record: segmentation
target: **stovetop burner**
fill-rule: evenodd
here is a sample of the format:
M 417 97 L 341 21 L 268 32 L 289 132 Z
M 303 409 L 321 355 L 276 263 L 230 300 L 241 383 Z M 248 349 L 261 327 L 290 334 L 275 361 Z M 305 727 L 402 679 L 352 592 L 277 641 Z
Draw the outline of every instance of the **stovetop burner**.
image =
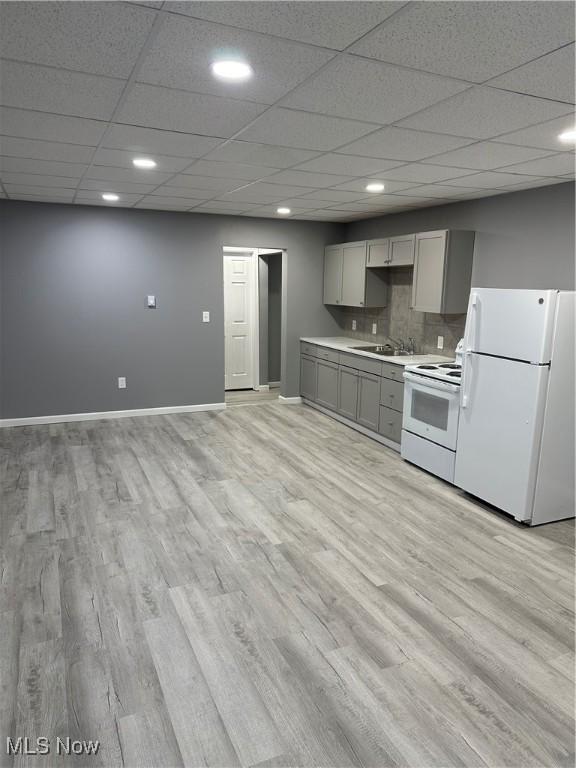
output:
M 458 364 L 454 363 L 445 363 L 443 364 L 439 364 L 438 368 L 439 367 L 443 369 L 453 369 L 458 370 L 462 367 Z
M 417 366 L 418 369 L 432 370 L 436 370 L 437 366 L 438 365 L 422 364 Z
M 447 374 L 448 376 L 460 378 L 461 376 L 461 371 L 457 370 L 459 371 L 452 371 Z
M 462 366 L 454 361 L 442 363 L 442 362 L 435 363 L 410 365 L 406 367 L 406 371 L 416 373 L 423 377 L 428 377 L 449 382 L 453 385 L 460 384 Z

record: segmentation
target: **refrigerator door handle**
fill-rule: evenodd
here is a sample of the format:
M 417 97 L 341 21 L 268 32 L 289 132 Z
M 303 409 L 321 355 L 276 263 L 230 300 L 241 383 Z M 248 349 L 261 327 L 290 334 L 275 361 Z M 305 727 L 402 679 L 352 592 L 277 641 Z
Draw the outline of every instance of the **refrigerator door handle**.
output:
M 477 293 L 473 291 L 470 297 L 469 309 L 470 311 L 466 337 L 464 343 L 464 351 L 468 353 L 474 351 L 472 345 L 476 336 L 477 325 L 478 321 L 479 297 Z
M 470 389 L 470 372 L 469 372 L 471 357 L 471 352 L 466 352 L 463 362 L 462 379 L 461 385 L 462 389 L 461 405 L 462 409 L 466 409 L 469 403 Z

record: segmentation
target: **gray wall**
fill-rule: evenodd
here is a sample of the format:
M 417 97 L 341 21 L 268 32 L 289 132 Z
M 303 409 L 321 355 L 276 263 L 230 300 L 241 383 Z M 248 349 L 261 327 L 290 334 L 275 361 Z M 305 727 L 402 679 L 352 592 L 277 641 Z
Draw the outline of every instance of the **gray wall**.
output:
M 440 206 L 354 222 L 347 226 L 346 240 L 353 241 L 367 238 L 446 228 L 476 230 L 476 235 L 472 283 L 479 287 L 531 288 L 535 289 L 554 288 L 574 289 L 574 182 Z
M 343 225 L 166 212 L 4 201 L 0 203 L 1 226 L 2 289 L 1 304 L 3 387 L 0 416 L 7 418 L 219 402 L 224 400 L 224 362 L 222 245 L 241 245 L 285 249 L 283 307 L 286 320 L 282 343 L 282 395 L 297 395 L 299 386 L 299 337 L 306 334 L 333 335 L 339 331 L 335 320 L 321 302 L 324 244 L 342 240 Z M 158 309 L 145 309 L 146 294 L 157 295 Z M 117 390 L 117 376 L 127 376 L 128 389 Z M 211 311 L 211 324 L 200 322 L 203 309 Z

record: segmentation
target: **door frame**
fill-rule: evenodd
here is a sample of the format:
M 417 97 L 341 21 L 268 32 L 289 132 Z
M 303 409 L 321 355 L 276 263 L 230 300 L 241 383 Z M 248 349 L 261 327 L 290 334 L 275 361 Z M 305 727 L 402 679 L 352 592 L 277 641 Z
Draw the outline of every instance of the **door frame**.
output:
M 260 334 L 259 321 L 259 315 L 258 254 L 258 248 L 254 247 L 247 247 L 223 246 L 222 250 L 223 264 L 225 259 L 232 256 L 242 255 L 250 258 L 252 269 L 251 267 L 252 299 L 250 309 L 250 320 L 252 351 L 252 359 L 251 363 L 253 378 L 253 382 L 252 389 L 257 391 L 260 387 L 259 364 L 259 338 Z M 223 301 L 223 313 L 225 317 L 226 294 L 224 280 L 224 270 L 222 279 Z M 226 358 L 224 361 L 224 373 L 226 376 Z

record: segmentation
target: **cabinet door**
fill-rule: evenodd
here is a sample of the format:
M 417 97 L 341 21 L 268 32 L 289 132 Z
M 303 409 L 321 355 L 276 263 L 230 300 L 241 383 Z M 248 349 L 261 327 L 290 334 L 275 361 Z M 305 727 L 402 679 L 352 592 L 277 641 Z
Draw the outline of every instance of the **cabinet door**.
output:
M 316 399 L 316 360 L 312 358 L 303 355 L 301 356 L 300 371 L 300 392 L 301 396 L 313 401 Z
M 358 381 L 358 393 L 357 422 L 374 431 L 378 431 L 380 402 L 380 377 L 370 374 L 359 372 Z
M 339 373 L 338 402 L 338 411 L 344 416 L 355 421 L 357 412 L 358 386 L 358 371 L 344 366 L 339 366 Z
M 338 404 L 338 365 L 324 360 L 318 360 L 316 366 L 316 402 L 325 407 L 336 411 Z
M 442 304 L 444 284 L 444 273 L 445 269 L 447 232 L 443 231 L 418 233 L 415 239 L 415 255 L 412 296 L 412 309 L 417 311 L 437 313 L 442 312 Z
M 342 304 L 346 306 L 364 306 L 366 290 L 366 243 L 358 243 L 360 244 L 343 245 L 343 252 L 342 287 Z
M 334 246 L 325 249 L 324 266 L 324 293 L 323 304 L 340 304 L 342 300 L 342 281 L 343 259 L 343 246 Z
M 414 263 L 415 243 L 415 235 L 409 235 L 390 238 L 389 255 L 389 266 L 400 266 L 411 265 Z
M 402 413 L 391 409 L 384 406 L 380 406 L 379 434 L 396 443 L 401 443 L 402 418 Z
M 380 267 L 387 266 L 389 261 L 389 239 L 382 239 L 367 242 L 367 252 L 366 265 L 369 267 Z

